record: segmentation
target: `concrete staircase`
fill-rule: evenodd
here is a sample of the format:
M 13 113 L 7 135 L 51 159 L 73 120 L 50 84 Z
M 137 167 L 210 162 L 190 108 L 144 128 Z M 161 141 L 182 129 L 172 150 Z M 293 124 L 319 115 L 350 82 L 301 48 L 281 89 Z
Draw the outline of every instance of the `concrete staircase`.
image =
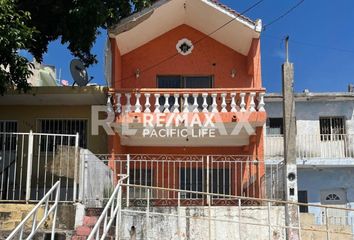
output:
M 87 208 L 85 211 L 85 215 L 83 219 L 83 224 L 75 229 L 75 232 L 71 239 L 72 240 L 86 240 L 95 224 L 97 223 L 97 221 L 103 210 L 103 208 Z M 107 240 L 110 239 L 114 239 L 114 233 L 110 232 L 109 236 L 106 237 Z

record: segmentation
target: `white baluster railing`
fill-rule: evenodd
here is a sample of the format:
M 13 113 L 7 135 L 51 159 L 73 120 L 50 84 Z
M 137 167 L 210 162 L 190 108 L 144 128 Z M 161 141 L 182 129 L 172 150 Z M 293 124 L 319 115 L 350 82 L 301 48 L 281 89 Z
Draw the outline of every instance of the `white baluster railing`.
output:
M 153 113 L 171 113 L 169 112 L 178 113 L 182 112 L 187 113 L 210 112 L 215 113 L 220 112 L 225 113 L 229 112 L 233 113 L 240 112 L 265 112 L 264 92 L 248 91 L 233 92 L 232 90 L 224 91 L 219 90 L 207 92 L 197 92 L 191 88 L 190 93 L 177 91 L 177 93 L 171 90 L 167 91 L 162 88 L 160 93 L 139 91 L 141 92 L 135 94 L 135 102 L 133 109 L 132 111 L 131 98 L 131 93 L 128 92 L 115 94 L 115 103 L 114 108 L 116 113 L 120 114 L 122 111 L 122 102 L 126 102 L 124 110 L 125 113 L 133 112 L 138 113 L 144 112 L 145 113 L 152 113 L 150 98 L 152 94 L 155 98 L 154 109 Z M 140 103 L 141 94 L 145 95 L 145 105 Z M 193 98 L 192 102 L 188 102 L 188 99 L 192 96 Z M 198 103 L 198 98 L 202 98 L 202 103 Z M 107 101 L 107 106 L 111 104 L 109 98 Z M 208 97 L 211 97 L 211 103 L 209 102 Z M 173 100 L 170 102 L 169 100 L 171 96 Z
M 155 108 L 154 113 L 160 113 L 161 111 L 160 110 L 160 106 L 159 102 L 160 94 L 156 94 L 154 95 L 155 97 Z
M 169 98 L 170 94 L 164 94 L 165 99 L 164 108 L 164 113 L 169 113 L 170 112 L 169 107 L 170 106 L 169 103 Z
M 179 113 L 180 112 L 179 109 L 179 94 L 174 94 L 174 107 L 173 112 L 175 113 Z
M 145 96 L 145 100 L 146 98 L 145 104 L 145 108 L 144 112 L 146 113 L 150 113 L 151 112 L 150 108 L 151 106 L 149 98 L 150 100 L 150 93 L 146 93 L 144 94 Z
M 136 98 L 135 111 L 136 113 L 140 113 L 142 108 L 141 104 L 140 103 L 140 98 L 141 94 L 139 93 L 137 93 L 135 94 Z

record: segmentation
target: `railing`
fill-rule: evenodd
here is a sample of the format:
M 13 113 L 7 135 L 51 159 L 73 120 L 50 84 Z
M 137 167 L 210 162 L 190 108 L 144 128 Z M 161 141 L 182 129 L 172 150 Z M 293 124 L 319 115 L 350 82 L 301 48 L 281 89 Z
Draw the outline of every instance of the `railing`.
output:
M 171 113 L 169 112 L 178 113 L 182 112 L 185 113 L 210 112 L 214 113 L 219 112 L 225 113 L 228 112 L 264 112 L 264 99 L 265 91 L 257 89 L 224 88 L 206 89 L 162 89 L 155 88 L 151 89 L 122 89 L 111 93 L 111 97 L 108 98 L 108 104 L 111 108 L 114 101 L 114 108 L 116 113 L 129 113 L 133 112 L 138 113 L 144 112 L 145 113 Z
M 120 221 L 120 217 L 122 205 L 122 184 L 129 176 L 124 176 L 119 179 L 117 184 L 104 209 L 93 229 L 88 237 L 88 240 L 95 239 L 97 240 L 100 239 L 102 240 L 105 239 L 110 230 L 111 226 L 115 223 L 115 235 L 118 236 L 119 227 Z M 100 228 L 103 227 L 101 235 L 100 233 Z
M 57 215 L 58 204 L 60 196 L 60 181 L 57 181 L 53 186 L 38 203 L 31 211 L 21 222 L 12 232 L 5 240 L 16 239 L 22 240 L 24 238 L 28 240 L 33 238 L 41 226 L 49 217 L 53 212 L 52 223 L 51 236 L 51 240 L 54 240 L 55 238 L 56 214 Z M 29 235 L 25 237 L 26 225 L 32 220 L 31 229 Z M 39 210 L 44 208 L 44 212 L 42 218 L 38 219 L 39 214 Z M 54 199 L 53 203 L 49 202 Z
M 0 201 L 38 201 L 45 195 L 46 191 L 52 187 L 57 180 L 61 181 L 61 201 L 76 201 L 77 191 L 79 166 L 78 159 L 79 155 L 78 151 L 79 135 L 34 133 L 32 131 L 28 133 L 0 133 Z
M 283 196 L 279 194 L 276 187 L 282 183 L 283 172 L 275 167 L 265 167 L 263 161 L 254 159 L 250 156 L 224 155 L 201 155 L 163 154 L 159 155 L 149 154 L 124 154 L 120 155 L 94 155 L 104 163 L 111 167 L 114 176 L 123 175 L 129 175 L 128 183 L 138 185 L 196 191 L 211 193 L 255 197 L 266 197 L 282 198 Z M 161 192 L 157 191 L 151 193 L 150 199 L 159 199 L 162 204 L 175 205 L 177 196 L 171 195 L 165 195 Z M 147 193 L 140 189 L 137 191 L 128 188 L 129 193 L 128 197 L 131 204 L 138 204 L 140 200 L 145 198 Z M 205 200 L 201 195 L 187 194 L 180 197 L 187 201 L 192 205 L 205 205 Z M 90 199 L 91 195 L 90 193 L 83 193 L 86 204 L 94 204 L 100 206 L 99 201 L 103 201 L 103 199 Z M 214 198 L 212 204 L 215 205 L 222 205 L 226 203 L 221 199 Z M 85 156 L 84 159 L 90 159 L 90 156 Z M 92 187 L 86 187 L 92 192 Z M 105 192 L 109 192 L 108 188 Z
M 330 158 L 337 159 L 354 158 L 354 135 L 350 134 L 316 134 L 312 135 L 296 135 L 296 153 L 298 159 L 326 159 Z M 265 144 L 265 155 L 266 159 L 276 159 L 274 158 L 282 159 L 284 155 L 283 136 L 281 135 L 270 135 L 266 137 Z
M 354 209 L 300 203 L 220 194 L 147 186 L 122 183 L 119 187 L 122 191 L 121 207 L 110 208 L 106 207 L 106 212 L 115 212 L 119 219 L 116 223 L 116 231 L 110 235 L 118 239 L 159 239 L 258 239 L 262 240 L 285 239 L 287 234 L 292 235 L 292 239 L 353 239 L 353 223 Z M 161 208 L 160 203 L 151 197 L 156 191 L 163 192 L 163 195 L 175 195 L 177 203 L 175 207 Z M 141 187 L 146 194 L 139 207 L 130 207 L 127 200 L 128 196 L 125 190 L 129 188 L 139 192 Z M 181 197 L 184 195 L 199 195 L 206 199 L 206 207 L 192 207 Z M 306 207 L 314 212 L 322 212 L 321 222 L 316 222 L 313 213 L 300 213 L 301 207 Z M 212 199 L 228 199 L 228 205 L 223 207 L 212 207 Z M 344 222 L 333 221 L 335 211 L 339 215 L 345 216 L 348 221 Z M 291 211 L 291 216 L 298 220 L 292 223 L 287 223 L 286 218 L 287 211 Z M 249 206 L 251 202 L 254 206 Z M 102 220 L 105 215 L 101 215 Z M 118 209 L 116 213 L 114 209 Z

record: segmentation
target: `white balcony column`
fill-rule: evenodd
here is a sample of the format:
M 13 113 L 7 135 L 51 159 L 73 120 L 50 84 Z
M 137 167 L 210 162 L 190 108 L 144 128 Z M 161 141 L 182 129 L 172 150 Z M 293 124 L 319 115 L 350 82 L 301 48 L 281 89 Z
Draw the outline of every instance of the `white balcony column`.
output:
M 245 109 L 246 105 L 245 100 L 246 93 L 242 92 L 244 93 L 240 93 L 241 100 L 240 107 L 240 109 L 241 107 L 240 112 L 246 112 L 246 107 Z
M 212 98 L 212 108 L 211 112 L 215 113 L 218 112 L 216 99 L 217 95 L 218 94 L 215 93 L 211 94 Z
M 189 112 L 189 108 L 188 101 L 189 94 L 187 93 L 188 94 L 183 94 L 184 99 L 183 110 L 184 113 L 188 113 Z
M 116 113 L 121 113 L 121 93 L 116 93 Z
M 265 107 L 264 109 L 265 104 L 264 101 L 264 97 L 265 93 L 264 92 L 260 92 L 262 93 L 259 93 L 259 97 L 258 110 L 260 112 L 265 112 Z
M 174 106 L 173 113 L 179 113 L 180 112 L 179 109 L 179 101 L 178 103 L 179 98 L 179 94 L 174 94 Z
M 221 108 L 222 106 L 221 112 L 227 112 L 226 105 L 227 107 L 226 100 L 227 93 L 222 93 L 221 95 L 222 99 Z
M 237 110 L 236 105 L 237 107 L 235 99 L 236 97 L 236 92 L 235 94 L 234 92 L 230 94 L 231 98 L 231 112 L 237 112 Z
M 198 113 L 199 112 L 197 99 L 198 97 L 198 93 L 193 93 L 193 99 L 194 97 L 193 106 L 193 111 L 194 113 Z
M 170 94 L 164 94 L 165 100 L 164 107 L 164 111 L 162 112 L 166 113 L 170 113 L 169 106 L 169 100 Z
M 155 108 L 154 113 L 160 113 L 160 106 L 159 102 L 160 94 L 156 93 L 158 94 L 154 94 L 155 98 Z
M 126 98 L 127 102 L 125 108 L 125 113 L 127 113 L 131 112 L 131 105 L 130 101 L 131 97 L 131 93 L 125 93 Z
M 113 111 L 113 106 L 111 101 L 111 97 L 110 93 L 107 97 L 107 103 L 106 104 L 107 108 L 107 112 L 113 112 L 114 110 Z
M 146 98 L 145 104 L 145 108 L 144 112 L 146 113 L 150 113 L 151 112 L 150 108 L 151 106 L 149 98 L 150 100 L 150 93 L 146 93 L 144 94 L 145 96 L 145 100 Z
M 135 94 L 136 98 L 135 111 L 136 113 L 140 113 L 142 109 L 142 107 L 140 103 L 140 99 L 141 95 L 140 93 L 137 93 Z
M 207 111 L 208 113 L 208 108 L 207 110 L 208 105 L 207 101 L 208 93 L 202 93 L 203 101 L 203 105 L 202 103 L 203 108 L 202 112 L 206 113 Z
M 250 95 L 250 107 L 249 111 L 251 112 L 255 112 L 256 110 L 255 106 L 256 107 L 254 99 L 256 94 L 255 92 L 251 92 Z

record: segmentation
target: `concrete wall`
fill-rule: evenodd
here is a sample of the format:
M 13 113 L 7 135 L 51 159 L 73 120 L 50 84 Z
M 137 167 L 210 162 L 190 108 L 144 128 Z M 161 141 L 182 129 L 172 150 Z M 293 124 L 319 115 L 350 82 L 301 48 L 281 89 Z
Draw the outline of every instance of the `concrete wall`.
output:
M 178 212 L 176 207 L 154 207 L 150 208 L 149 226 L 147 225 L 146 208 L 128 208 L 134 211 L 142 211 L 141 213 L 133 212 L 126 212 L 122 213 L 122 228 L 120 228 L 120 235 L 122 239 L 177 239 L 187 240 L 211 239 L 236 240 L 240 239 L 245 240 L 267 240 L 271 239 L 276 240 L 286 240 L 285 229 L 284 207 L 280 206 L 272 206 L 270 212 L 270 218 L 271 228 L 268 227 L 268 207 L 264 206 L 252 207 L 241 207 L 241 225 L 238 224 L 239 218 L 239 214 L 238 207 L 211 207 L 210 211 L 212 218 L 210 222 L 208 221 L 209 211 L 208 207 L 192 207 L 181 207 L 179 224 L 180 228 L 178 230 Z M 326 238 L 326 225 L 318 225 L 314 222 L 315 218 L 312 214 L 300 214 L 300 223 L 303 229 L 307 231 L 301 230 L 301 240 L 321 240 Z M 353 238 L 349 235 L 352 233 L 350 225 L 329 225 L 329 229 L 335 232 L 341 232 L 329 234 L 332 239 L 348 240 Z M 132 232 L 132 226 L 136 228 Z M 158 213 L 155 215 L 151 212 Z
M 88 120 L 87 125 L 88 130 L 87 135 L 87 148 L 96 153 L 107 153 L 107 136 L 102 128 L 99 128 L 99 135 L 91 135 L 91 106 L 17 106 L 0 106 L 0 120 L 16 120 L 18 124 L 18 132 L 28 132 L 32 129 L 35 133 L 40 131 L 37 121 L 39 119 L 83 119 Z
M 268 220 L 267 207 L 242 207 L 241 216 L 243 221 L 251 224 L 243 224 L 240 229 L 238 223 L 227 221 L 238 221 L 238 207 L 211 207 L 211 215 L 213 218 L 227 220 L 225 221 L 210 221 L 210 232 L 209 231 L 209 221 L 199 218 L 208 218 L 209 211 L 207 207 L 181 207 L 180 234 L 181 238 L 178 237 L 178 226 L 177 217 L 157 215 L 150 215 L 150 227 L 146 226 L 146 214 L 130 213 L 123 213 L 122 218 L 124 227 L 120 229 L 123 239 L 129 239 L 131 226 L 135 226 L 136 230 L 136 239 L 188 239 L 193 240 L 206 239 L 240 239 L 239 234 L 241 229 L 241 240 L 256 240 L 268 239 L 268 227 L 264 226 L 256 226 L 260 223 L 265 224 Z M 271 211 L 271 223 L 274 225 L 284 225 L 284 216 L 283 207 L 274 207 Z M 178 215 L 177 207 L 153 207 L 150 212 Z M 272 239 L 285 239 L 285 233 L 283 229 L 275 227 L 271 231 Z M 145 209 L 139 209 L 145 212 Z M 211 234 L 211 238 L 209 238 L 209 233 Z M 187 215 L 191 218 L 186 218 Z M 139 210 L 138 208 L 133 210 Z

